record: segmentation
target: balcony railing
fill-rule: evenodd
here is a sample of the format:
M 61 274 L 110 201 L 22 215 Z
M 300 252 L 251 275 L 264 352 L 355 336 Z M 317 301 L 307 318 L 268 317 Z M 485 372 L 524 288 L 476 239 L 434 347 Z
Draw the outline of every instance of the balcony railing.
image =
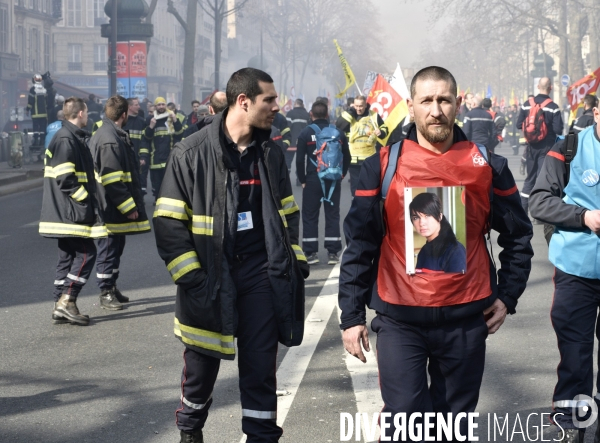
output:
M 107 62 L 95 62 L 94 65 L 94 70 L 97 71 L 107 71 L 108 67 L 108 66 Z
M 82 71 L 82 63 L 80 62 L 68 62 L 68 71 Z

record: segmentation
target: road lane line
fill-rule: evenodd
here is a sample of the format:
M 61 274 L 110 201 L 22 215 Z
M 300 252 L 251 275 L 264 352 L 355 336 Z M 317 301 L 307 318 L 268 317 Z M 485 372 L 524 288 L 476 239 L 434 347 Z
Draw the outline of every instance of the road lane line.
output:
M 368 362 L 362 363 L 359 359 L 347 353 L 345 359 L 346 365 L 351 376 L 353 388 L 355 394 L 357 411 L 359 413 L 366 413 L 370 423 L 374 413 L 379 412 L 383 406 L 383 401 L 380 394 L 378 368 L 376 356 L 372 340 L 369 340 L 370 344 L 370 352 L 363 351 Z M 361 425 L 363 441 L 367 441 L 365 436 L 367 435 L 365 426 L 365 422 L 361 420 Z M 370 440 L 378 443 L 380 431 L 378 424 L 374 440 Z M 341 315 L 341 311 L 338 305 L 338 320 Z
M 20 226 L 20 228 L 37 227 L 39 226 L 40 220 L 36 221 Z
M 337 304 L 339 269 L 340 265 L 336 264 L 330 274 L 306 319 L 303 341 L 300 346 L 289 348 L 277 371 L 277 390 L 287 390 L 291 394 L 278 397 L 277 425 L 282 426 L 291 407 L 311 359 L 327 325 L 329 319 Z M 240 439 L 240 443 L 246 443 L 246 434 Z M 312 319 L 321 319 L 321 322 L 309 321 Z

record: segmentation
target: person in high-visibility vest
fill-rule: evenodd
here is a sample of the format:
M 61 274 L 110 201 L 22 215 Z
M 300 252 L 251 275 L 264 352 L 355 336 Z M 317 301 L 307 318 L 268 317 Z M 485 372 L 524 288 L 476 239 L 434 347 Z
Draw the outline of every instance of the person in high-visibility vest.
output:
M 383 139 L 387 137 L 388 133 L 388 129 L 377 112 L 371 109 L 364 96 L 357 96 L 354 100 L 354 106 L 343 112 L 336 124 L 337 128 L 345 133 L 349 142 L 349 146 L 351 157 L 351 163 L 349 168 L 352 196 L 354 196 L 358 181 L 361 166 L 364 160 L 377 152 L 378 144 L 377 139 Z

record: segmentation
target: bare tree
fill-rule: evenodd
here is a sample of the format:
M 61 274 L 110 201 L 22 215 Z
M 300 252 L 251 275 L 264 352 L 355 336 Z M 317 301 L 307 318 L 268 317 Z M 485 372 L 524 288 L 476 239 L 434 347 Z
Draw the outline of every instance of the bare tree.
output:
M 237 5 L 228 10 L 227 0 L 197 0 L 203 11 L 213 19 L 214 25 L 215 68 L 214 77 L 215 81 L 214 85 L 215 89 L 219 89 L 220 81 L 221 46 L 221 39 L 223 20 L 228 16 L 243 8 L 243 7 L 249 0 L 237 0 Z

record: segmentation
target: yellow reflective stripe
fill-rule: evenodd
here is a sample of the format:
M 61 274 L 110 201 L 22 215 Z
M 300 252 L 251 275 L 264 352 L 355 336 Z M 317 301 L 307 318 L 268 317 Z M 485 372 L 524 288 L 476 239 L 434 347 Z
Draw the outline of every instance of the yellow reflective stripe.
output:
M 145 148 L 141 148 L 139 151 L 140 154 L 149 154 L 149 150 Z
M 284 210 L 280 210 L 278 211 L 281 217 L 285 228 L 289 227 L 288 226 L 286 216 L 283 211 Z
M 296 255 L 297 260 L 302 261 L 307 261 L 305 254 L 304 255 L 303 251 L 299 245 L 297 245 L 291 244 L 292 248 L 294 251 Z
M 205 235 L 209 235 L 209 236 L 213 235 L 213 216 L 197 215 L 193 215 L 192 220 L 192 225 L 191 229 L 193 234 Z
M 123 234 L 137 232 L 143 232 L 150 231 L 150 222 L 146 220 L 147 221 L 136 222 L 132 222 L 115 224 L 111 224 L 107 223 L 106 226 L 107 232 L 110 234 Z
M 64 223 L 40 222 L 39 229 L 39 234 L 58 235 L 71 235 L 95 238 L 107 236 L 107 231 L 105 226 L 95 226 L 91 227 L 83 225 L 70 224 Z
M 124 174 L 123 172 L 122 181 L 125 182 L 132 182 L 132 179 L 131 172 L 125 172 Z
M 88 182 L 87 175 L 85 172 L 80 172 L 76 171 L 76 175 L 78 179 L 78 182 L 82 183 L 86 183 Z
M 343 111 L 341 115 L 342 118 L 347 121 L 348 121 L 351 125 L 354 120 L 354 119 L 351 114 L 350 115 L 347 111 Z
M 167 269 L 171 275 L 174 282 L 177 282 L 178 279 L 189 272 L 194 269 L 200 269 L 201 267 L 196 251 L 190 251 L 181 255 L 172 261 L 167 265 Z
M 121 180 L 123 175 L 123 171 L 114 171 L 116 172 L 109 173 L 102 176 L 97 175 L 97 181 L 105 186 L 109 184 L 111 184 Z
M 56 166 L 52 168 L 54 176 L 57 177 L 61 175 L 70 173 L 74 173 L 76 172 L 75 168 L 75 164 L 70 162 L 68 162 Z
M 287 215 L 300 210 L 295 200 L 293 195 L 281 200 L 282 210 L 281 208 L 280 213 L 283 215 Z
M 222 353 L 222 354 L 233 355 L 235 354 L 234 340 L 233 335 L 227 335 L 227 336 L 214 332 L 188 326 L 181 324 L 177 318 L 175 318 L 174 332 L 183 342 L 197 347 Z
M 180 131 L 175 131 L 174 133 L 175 135 L 179 135 L 183 133 L 184 131 L 183 126 L 182 129 L 178 130 Z
M 75 200 L 80 202 L 81 201 L 88 197 L 88 193 L 84 186 L 82 185 L 71 197 Z
M 189 220 L 192 215 L 192 213 L 185 202 L 179 200 L 168 198 L 162 197 L 157 200 L 156 205 L 156 209 L 154 213 L 153 217 L 168 217 L 180 220 Z
M 47 149 L 46 148 L 45 154 L 50 158 L 54 157 L 53 156 L 51 152 L 52 151 L 50 151 Z
M 158 164 L 152 164 L 150 167 L 150 169 L 159 169 L 164 168 L 166 167 L 166 163 L 162 163 Z
M 165 129 L 159 129 L 154 131 L 154 135 L 155 137 L 160 136 L 170 135 L 169 131 Z
M 280 133 L 282 136 L 289 132 L 290 132 L 290 128 L 288 127 L 280 131 Z
M 121 204 L 117 206 L 117 208 L 120 212 L 124 214 L 128 212 L 135 207 L 135 203 L 132 196 L 122 203 Z

